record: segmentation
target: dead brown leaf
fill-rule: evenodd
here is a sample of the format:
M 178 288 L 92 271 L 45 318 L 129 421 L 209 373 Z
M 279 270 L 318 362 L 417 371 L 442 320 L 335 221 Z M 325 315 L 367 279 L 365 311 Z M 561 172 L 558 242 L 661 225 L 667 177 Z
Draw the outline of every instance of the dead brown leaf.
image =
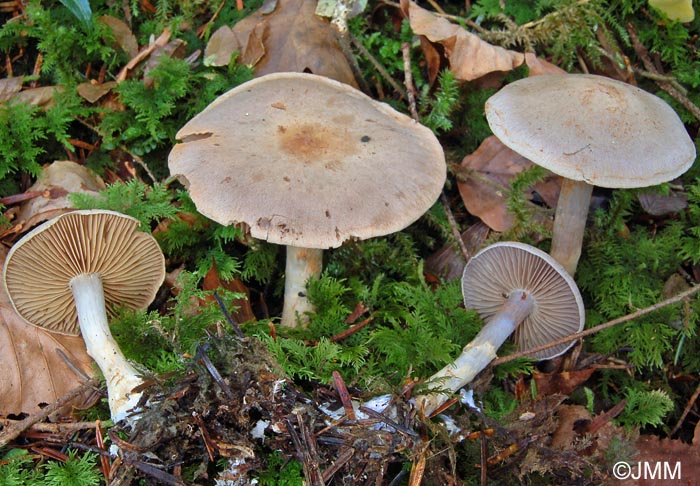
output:
M 451 241 L 435 252 L 425 261 L 424 270 L 427 274 L 436 276 L 447 282 L 455 280 L 462 277 L 465 264 L 464 257 Z M 483 248 L 490 233 L 489 227 L 480 221 L 472 225 L 460 235 L 469 254 L 473 255 Z
M 99 22 L 107 26 L 111 30 L 117 45 L 131 58 L 135 57 L 138 53 L 138 43 L 136 38 L 127 24 L 122 20 L 109 15 L 103 15 L 98 18 Z
M 565 371 L 554 373 L 542 373 L 536 372 L 533 376 L 536 386 L 538 395 L 545 395 L 558 394 L 569 395 L 582 384 L 588 380 L 595 370 L 594 368 L 585 368 L 587 369 Z
M 429 11 L 418 6 L 410 1 L 408 11 L 410 25 L 415 34 L 424 36 L 434 43 L 441 44 L 444 50 L 452 71 L 459 80 L 470 81 L 496 71 L 507 72 L 521 65 L 525 59 L 523 54 L 492 45 L 482 40 L 476 35 L 442 17 L 436 15 Z
M 78 94 L 90 103 L 94 103 L 110 92 L 118 83 L 114 81 L 109 81 L 101 84 L 93 81 L 80 83 L 77 87 Z
M 94 193 L 105 188 L 105 185 L 101 178 L 85 167 L 72 161 L 56 161 L 44 167 L 36 182 L 27 191 L 37 191 L 45 194 L 25 202 L 13 212 L 14 217 L 13 224 L 20 225 L 21 230 L 25 231 L 39 223 L 52 218 L 72 207 L 68 197 L 69 193 Z
M 697 474 L 700 469 L 700 448 L 692 444 L 687 444 L 679 440 L 663 439 L 657 436 L 647 435 L 641 435 L 635 444 L 639 452 L 632 464 L 631 474 L 639 479 L 630 478 L 615 484 L 622 486 L 655 486 L 661 484 L 681 484 L 691 486 L 700 486 L 700 478 Z M 662 482 L 661 474 L 656 475 L 644 474 L 644 470 L 638 468 L 648 466 L 653 470 L 658 464 L 662 474 L 666 464 L 670 469 L 669 474 L 675 472 L 676 463 L 680 463 L 680 477 L 676 477 L 674 482 L 670 477 L 667 482 Z
M 0 79 L 0 102 L 6 101 L 10 99 L 21 90 L 23 83 L 23 77 L 16 77 L 6 78 Z
M 458 186 L 460 194 L 468 211 L 479 218 L 491 228 L 496 231 L 503 232 L 511 228 L 514 222 L 513 216 L 508 212 L 506 205 L 507 191 L 514 177 L 520 172 L 532 166 L 532 162 L 513 151 L 501 143 L 494 135 L 484 140 L 477 150 L 464 158 L 461 164 L 463 170 L 458 181 Z M 536 192 L 548 206 L 555 208 L 559 192 L 559 178 L 553 175 L 534 186 L 531 191 Z
M 82 383 L 82 377 L 69 366 L 60 354 L 62 352 L 83 373 L 88 376 L 93 376 L 93 361 L 86 352 L 84 342 L 80 336 L 67 336 L 48 332 L 38 327 L 28 324 L 15 313 L 2 286 L 0 286 L 0 347 L 3 351 L 0 357 L 0 415 L 25 413 L 29 414 L 37 412 L 42 404 L 51 403 Z M 69 413 L 70 407 L 87 408 L 96 401 L 87 394 L 79 397 L 60 413 Z M 7 250 L 0 246 L 0 266 L 3 265 Z
M 209 271 L 208 271 L 203 280 L 202 285 L 203 290 L 214 290 L 223 288 L 232 292 L 242 293 L 246 297 L 234 300 L 233 304 L 234 308 L 230 310 L 231 316 L 236 323 L 240 324 L 251 321 L 256 319 L 249 301 L 250 295 L 248 288 L 240 280 L 235 278 L 227 281 L 222 281 L 219 276 L 218 271 L 214 263 Z
M 351 85 L 357 86 L 350 66 L 338 43 L 333 29 L 327 21 L 315 15 L 316 2 L 312 0 L 278 0 L 274 9 L 270 12 L 268 7 L 264 7 L 236 24 L 233 28 L 223 26 L 212 35 L 205 51 L 205 62 L 214 65 L 227 65 L 233 53 L 240 52 L 239 62 L 254 66 L 255 74 L 259 76 L 275 72 L 309 72 L 328 77 Z

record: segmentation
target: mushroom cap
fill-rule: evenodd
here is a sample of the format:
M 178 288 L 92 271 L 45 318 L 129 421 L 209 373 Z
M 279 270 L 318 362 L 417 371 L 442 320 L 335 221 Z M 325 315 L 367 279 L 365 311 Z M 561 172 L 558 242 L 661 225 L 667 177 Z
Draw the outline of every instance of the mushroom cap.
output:
M 151 303 L 165 276 L 164 257 L 157 242 L 151 235 L 138 230 L 139 220 L 116 212 L 103 210 L 80 210 L 61 215 L 48 221 L 29 232 L 11 248 L 6 258 L 3 274 L 3 280 L 10 300 L 17 313 L 28 323 L 62 334 L 78 335 L 80 331 L 77 314 L 69 281 L 79 274 L 98 273 L 102 280 L 107 312 L 111 315 L 116 304 L 135 309 L 143 308 Z
M 486 101 L 485 111 L 488 122 L 493 132 L 505 145 L 539 165 L 566 178 L 608 188 L 628 188 L 652 186 L 671 180 L 687 171 L 695 159 L 695 147 L 683 124 L 674 110 L 660 98 L 632 85 L 601 76 L 578 74 L 550 74 L 521 79 L 506 86 Z
M 529 245 L 516 242 L 499 242 L 485 248 L 470 259 L 464 270 L 462 284 L 465 306 L 476 310 L 486 322 L 496 314 L 513 291 L 523 290 L 534 298 L 534 307 L 530 315 L 515 329 L 514 338 L 520 350 L 527 350 L 570 335 L 582 330 L 585 322 L 585 309 L 579 290 L 570 275 L 549 254 Z M 576 341 L 572 341 L 531 355 L 538 360 L 550 359 L 565 352 Z
M 399 231 L 417 220 L 438 198 L 446 177 L 446 165 L 442 148 L 432 131 L 407 116 L 347 85 L 321 76 L 302 73 L 276 73 L 257 78 L 228 91 L 185 125 L 176 135 L 180 141 L 169 155 L 169 171 L 182 179 L 200 213 L 224 225 L 245 222 L 253 237 L 278 244 L 321 249 L 340 246 L 347 238 L 364 239 Z

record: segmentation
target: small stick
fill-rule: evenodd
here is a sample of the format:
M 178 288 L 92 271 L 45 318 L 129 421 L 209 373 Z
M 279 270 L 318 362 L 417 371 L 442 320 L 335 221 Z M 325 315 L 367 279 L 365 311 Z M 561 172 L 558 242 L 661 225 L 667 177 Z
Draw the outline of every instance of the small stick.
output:
M 642 44 L 632 23 L 627 23 L 627 29 L 635 51 L 642 61 L 647 71 L 654 75 L 661 75 L 650 58 L 646 47 Z M 680 103 L 700 121 L 700 108 L 696 105 L 675 87 L 669 82 L 656 79 L 655 81 L 657 85 Z
M 353 36 L 352 39 L 352 43 L 360 52 L 377 70 L 402 98 L 406 98 L 407 96 L 405 92 L 399 84 L 365 47 L 360 40 Z
M 24 419 L 9 426 L 0 435 L 0 447 L 6 446 L 9 442 L 17 437 L 27 429 L 33 425 L 46 419 L 53 413 L 69 403 L 77 397 L 88 390 L 97 386 L 100 382 L 98 378 L 93 378 L 70 391 L 65 394 L 55 402 L 49 405 L 37 413 L 29 416 Z
M 223 301 L 216 291 L 214 291 L 213 295 L 216 301 L 226 320 L 232 328 L 236 334 L 241 339 L 245 337 L 244 333 L 241 330 L 228 311 Z
M 376 411 L 364 406 L 360 406 L 359 410 L 373 418 L 385 423 L 400 432 L 407 436 L 416 437 L 418 434 L 414 431 L 408 428 L 402 426 L 393 420 Z
M 404 66 L 404 84 L 406 88 L 407 97 L 409 105 L 409 109 L 412 117 L 415 121 L 420 122 L 416 104 L 416 91 L 412 76 L 410 52 L 410 45 L 408 42 L 404 42 L 401 47 Z
M 347 329 L 333 336 L 329 340 L 332 342 L 336 342 L 341 341 L 347 338 L 372 322 L 377 312 L 373 312 L 371 316 L 358 323 L 353 325 Z
M 491 365 L 498 365 L 504 363 L 562 344 L 584 337 L 632 320 L 658 310 L 665 307 L 679 302 L 699 292 L 700 290 L 700 284 L 682 292 L 673 297 L 664 300 L 653 305 L 639 310 L 632 313 L 599 325 L 589 329 L 558 339 L 537 347 L 514 353 L 510 355 L 495 359 Z
M 402 43 L 402 51 L 404 63 L 404 74 L 410 113 L 416 122 L 420 122 L 416 104 L 416 94 L 412 76 L 410 53 L 410 47 L 409 43 Z M 469 259 L 470 255 L 463 240 L 458 226 L 450 207 L 448 198 L 442 190 L 440 200 L 444 209 L 454 238 L 466 263 Z
M 674 428 L 669 432 L 668 437 L 671 437 L 679 430 L 688 414 L 700 395 L 700 383 L 689 400 L 682 414 Z
M 356 417 L 353 406 L 351 397 L 342 377 L 338 371 L 334 370 L 332 373 L 333 383 L 336 390 L 339 396 L 344 409 L 347 416 L 349 420 L 354 421 Z
M 233 394 L 230 388 L 227 384 L 223 379 L 223 378 L 211 361 L 202 345 L 199 345 L 196 352 L 195 359 L 201 361 L 205 366 L 214 379 L 224 392 L 229 400 L 233 398 Z

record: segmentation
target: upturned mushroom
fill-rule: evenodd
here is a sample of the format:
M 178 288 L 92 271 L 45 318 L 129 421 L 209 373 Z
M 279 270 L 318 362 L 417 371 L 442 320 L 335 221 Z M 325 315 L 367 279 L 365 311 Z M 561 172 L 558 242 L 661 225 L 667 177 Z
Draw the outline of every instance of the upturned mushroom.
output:
M 593 186 L 609 188 L 635 188 L 657 185 L 674 179 L 689 169 L 695 159 L 695 146 L 675 111 L 662 99 L 637 87 L 597 75 L 571 74 L 550 74 L 521 79 L 506 86 L 486 101 L 485 111 L 488 122 L 494 134 L 508 147 L 539 165 L 563 177 L 561 191 L 556 210 L 551 248 L 551 254 L 572 276 L 575 272 L 581 252 L 584 232 Z
M 53 332 L 71 335 L 82 334 L 88 354 L 96 361 L 106 380 L 111 417 L 115 422 L 126 418 L 129 411 L 138 404 L 141 395 L 132 390 L 143 382 L 139 373 L 121 352 L 109 329 L 108 319 L 117 304 L 136 309 L 146 307 L 153 299 L 165 276 L 164 256 L 152 235 L 137 230 L 139 223 L 136 219 L 116 212 L 100 210 L 86 210 L 67 213 L 50 220 L 28 233 L 12 247 L 6 258 L 3 274 L 3 280 L 13 307 L 25 321 Z
M 532 246 L 516 242 L 500 242 L 487 247 L 472 257 L 465 267 L 462 279 L 462 287 L 465 305 L 469 309 L 475 309 L 486 323 L 474 339 L 466 345 L 458 358 L 428 379 L 428 392 L 416 398 L 417 409 L 427 417 L 436 410 L 454 393 L 467 384 L 494 359 L 500 346 L 513 333 L 519 350 L 527 350 L 570 335 L 582 330 L 585 320 L 585 312 L 582 298 L 572 277 L 548 254 Z M 563 353 L 576 341 L 572 341 L 531 355 L 539 360 L 550 359 Z
M 349 86 L 321 76 L 301 73 L 275 73 L 252 80 L 225 93 L 185 125 L 176 135 L 180 141 L 169 154 L 169 169 L 186 184 L 199 212 L 222 225 L 246 222 L 253 237 L 287 247 L 287 256 L 282 324 L 293 327 L 312 307 L 305 295 L 308 279 L 319 278 L 322 266 L 322 250 L 339 246 L 349 238 L 364 239 L 399 231 L 417 220 L 438 198 L 446 177 L 446 166 L 442 148 L 433 133 L 407 116 Z

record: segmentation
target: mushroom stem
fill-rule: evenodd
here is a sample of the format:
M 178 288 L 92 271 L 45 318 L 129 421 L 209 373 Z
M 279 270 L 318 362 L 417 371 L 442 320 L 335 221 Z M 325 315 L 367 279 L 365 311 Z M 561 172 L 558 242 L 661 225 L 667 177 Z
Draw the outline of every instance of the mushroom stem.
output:
M 428 391 L 416 398 L 416 409 L 427 417 L 446 402 L 454 393 L 467 384 L 493 360 L 497 357 L 497 350 L 521 322 L 526 319 L 533 310 L 535 299 L 528 293 L 521 289 L 511 292 L 501 308 L 481 330 L 473 340 L 464 347 L 462 352 L 455 361 L 449 364 L 432 376 L 428 381 Z
M 87 352 L 95 361 L 106 379 L 109 406 L 112 420 L 116 422 L 126 418 L 127 412 L 138 404 L 141 394 L 131 392 L 135 387 L 143 383 L 136 370 L 126 359 L 110 332 L 106 312 L 102 280 L 99 274 L 91 273 L 77 275 L 69 281 L 76 307 L 81 333 L 85 342 Z
M 558 261 L 571 276 L 575 274 L 582 247 L 583 239 L 592 192 L 593 186 L 585 182 L 563 178 L 555 216 L 550 255 Z
M 323 251 L 324 250 L 287 246 L 284 305 L 281 322 L 282 326 L 296 327 L 298 321 L 303 324 L 308 320 L 304 313 L 315 310 L 307 297 L 307 284 L 310 279 L 318 279 L 321 275 Z

